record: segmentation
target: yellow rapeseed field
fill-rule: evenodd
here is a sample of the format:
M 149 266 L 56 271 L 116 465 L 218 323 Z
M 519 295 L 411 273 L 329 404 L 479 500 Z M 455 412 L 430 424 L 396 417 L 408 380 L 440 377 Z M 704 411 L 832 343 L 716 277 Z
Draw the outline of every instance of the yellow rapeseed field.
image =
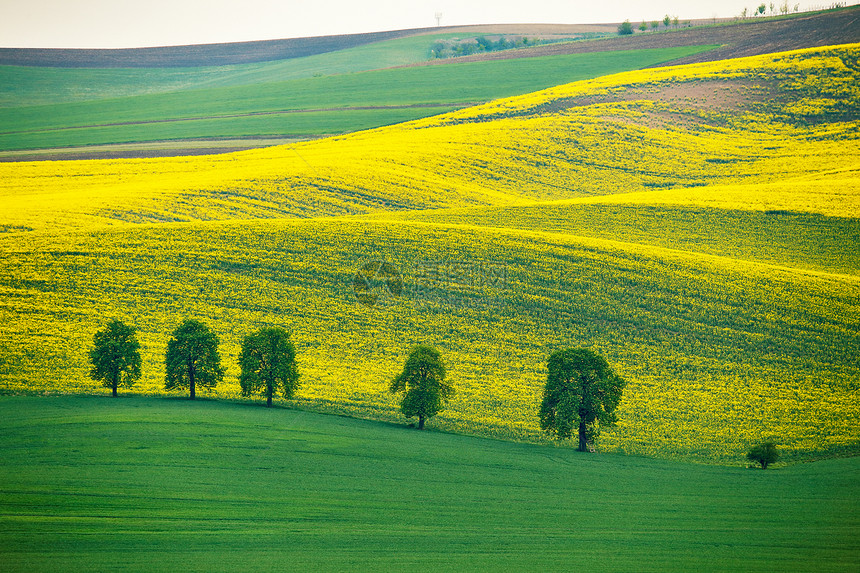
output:
M 432 424 L 457 431 L 528 440 L 541 440 L 536 414 L 548 355 L 559 347 L 580 345 L 599 350 L 630 382 L 620 407 L 618 428 L 604 430 L 597 449 L 741 464 L 750 444 L 773 438 L 792 460 L 860 449 L 860 261 L 855 247 L 860 237 L 858 46 L 852 45 L 608 76 L 402 125 L 297 145 L 209 157 L 0 164 L 0 392 L 103 392 L 87 375 L 87 351 L 94 332 L 111 316 L 138 326 L 145 371 L 137 391 L 161 392 L 166 339 L 183 317 L 196 317 L 210 324 L 220 336 L 227 376 L 214 395 L 239 399 L 237 356 L 242 336 L 264 325 L 286 326 L 296 342 L 302 379 L 297 401 L 306 407 L 390 420 L 401 419 L 387 385 L 415 343 L 433 344 L 442 351 L 458 394 Z M 356 298 L 354 283 L 375 261 L 387 261 L 403 281 L 402 291 L 376 281 L 374 305 Z

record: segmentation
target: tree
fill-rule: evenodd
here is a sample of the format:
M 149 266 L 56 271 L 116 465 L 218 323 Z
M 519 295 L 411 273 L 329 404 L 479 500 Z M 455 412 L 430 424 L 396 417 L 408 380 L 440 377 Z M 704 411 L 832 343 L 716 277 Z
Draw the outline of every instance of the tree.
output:
M 648 27 L 648 26 L 644 20 L 640 23 L 639 30 L 643 32 L 647 31 Z
M 119 385 L 130 386 L 141 377 L 141 360 L 139 351 L 140 345 L 136 337 L 136 329 L 114 318 L 101 330 L 96 332 L 93 339 L 93 347 L 89 353 L 92 366 L 89 374 L 92 379 L 102 382 L 103 386 L 111 388 L 113 397 L 117 397 L 117 389 Z
M 762 469 L 767 469 L 768 465 L 777 462 L 779 459 L 780 455 L 774 443 L 772 442 L 765 442 L 754 446 L 747 452 L 747 459 L 760 465 Z
M 246 336 L 243 341 L 239 357 L 239 363 L 241 371 L 239 382 L 244 396 L 249 396 L 253 393 L 262 392 L 267 396 L 267 407 L 271 407 L 274 392 L 280 388 L 285 398 L 292 398 L 298 386 L 299 374 L 295 359 L 296 355 L 295 348 L 286 330 L 279 327 L 266 327 Z
M 757 11 L 756 13 L 759 14 L 764 15 L 764 13 L 766 9 L 766 5 L 763 3 L 758 6 Z
M 618 26 L 618 35 L 628 35 L 633 34 L 634 31 L 632 25 L 629 20 L 625 20 L 623 23 Z
M 585 348 L 571 348 L 554 352 L 548 359 L 548 376 L 539 413 L 540 425 L 543 430 L 562 439 L 570 438 L 576 427 L 580 451 L 586 451 L 588 442 L 598 435 L 600 426 L 610 426 L 618 420 L 614 412 L 619 403 L 626 381 L 613 372 L 603 357 Z
M 165 359 L 166 366 L 165 389 L 190 388 L 190 399 L 195 399 L 197 386 L 212 388 L 223 379 L 224 372 L 221 366 L 218 348 L 218 337 L 204 324 L 194 319 L 185 319 L 174 331 L 168 343 Z
M 655 21 L 652 21 L 650 25 L 651 29 L 653 30 L 657 30 L 659 26 L 659 22 Z
M 664 17 L 663 22 L 664 26 L 668 28 L 671 22 L 671 19 L 669 15 L 667 13 Z
M 419 420 L 419 431 L 424 429 L 425 420 L 437 414 L 442 408 L 444 403 L 454 395 L 454 387 L 445 382 L 446 371 L 439 352 L 430 346 L 419 345 L 414 348 L 407 359 L 402 372 L 395 377 L 391 383 L 390 388 L 391 393 L 404 393 L 401 405 L 401 411 L 408 418 L 417 416 Z

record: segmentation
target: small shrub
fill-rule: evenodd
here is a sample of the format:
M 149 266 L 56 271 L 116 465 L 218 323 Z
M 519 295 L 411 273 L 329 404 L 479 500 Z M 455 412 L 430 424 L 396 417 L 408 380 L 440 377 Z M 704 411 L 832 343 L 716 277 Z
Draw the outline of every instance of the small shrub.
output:
M 767 469 L 768 465 L 777 462 L 780 456 L 778 450 L 773 442 L 766 442 L 754 446 L 747 452 L 747 459 L 760 465 L 762 469 Z

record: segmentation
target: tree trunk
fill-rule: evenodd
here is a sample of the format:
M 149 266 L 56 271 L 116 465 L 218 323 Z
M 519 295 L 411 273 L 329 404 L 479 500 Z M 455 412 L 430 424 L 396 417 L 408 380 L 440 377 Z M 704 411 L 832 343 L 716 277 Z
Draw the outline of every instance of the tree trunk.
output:
M 578 432 L 579 444 L 578 451 L 583 452 L 589 451 L 587 449 L 586 430 L 586 426 L 584 422 L 580 421 Z
M 193 400 L 195 399 L 195 389 L 194 368 L 189 366 L 189 377 L 190 395 L 190 399 Z
M 269 390 L 267 393 L 267 407 L 272 407 L 272 392 L 270 387 Z
M 418 429 L 423 431 L 425 422 L 425 418 L 424 416 L 419 414 L 419 424 Z
M 117 397 L 118 377 L 118 373 L 114 373 L 113 379 L 112 382 L 112 395 L 113 397 Z

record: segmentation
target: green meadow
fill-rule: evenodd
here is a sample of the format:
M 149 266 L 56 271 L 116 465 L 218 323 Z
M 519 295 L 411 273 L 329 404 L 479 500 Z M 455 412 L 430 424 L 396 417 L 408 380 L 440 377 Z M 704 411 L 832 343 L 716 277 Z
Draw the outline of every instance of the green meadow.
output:
M 0 566 L 5 571 L 123 570 L 128 571 L 406 571 L 851 571 L 860 565 L 860 458 L 835 459 L 766 471 L 690 464 L 628 456 L 580 454 L 568 448 L 497 441 L 436 432 L 419 432 L 402 425 L 357 420 L 252 404 L 143 397 L 65 397 L 45 398 L 7 397 L 0 399 L 0 428 L 4 441 L 0 470 Z
M 13 150 L 177 139 L 338 134 L 435 115 L 457 107 L 530 92 L 564 83 L 650 66 L 712 48 L 712 46 L 688 47 L 593 53 L 399 68 L 276 81 L 273 74 L 263 83 L 256 74 L 243 84 L 122 97 L 112 97 L 46 105 L 30 105 L 24 96 L 13 106 L 0 108 L 0 150 Z M 357 107 L 373 109 L 367 110 L 344 109 Z

